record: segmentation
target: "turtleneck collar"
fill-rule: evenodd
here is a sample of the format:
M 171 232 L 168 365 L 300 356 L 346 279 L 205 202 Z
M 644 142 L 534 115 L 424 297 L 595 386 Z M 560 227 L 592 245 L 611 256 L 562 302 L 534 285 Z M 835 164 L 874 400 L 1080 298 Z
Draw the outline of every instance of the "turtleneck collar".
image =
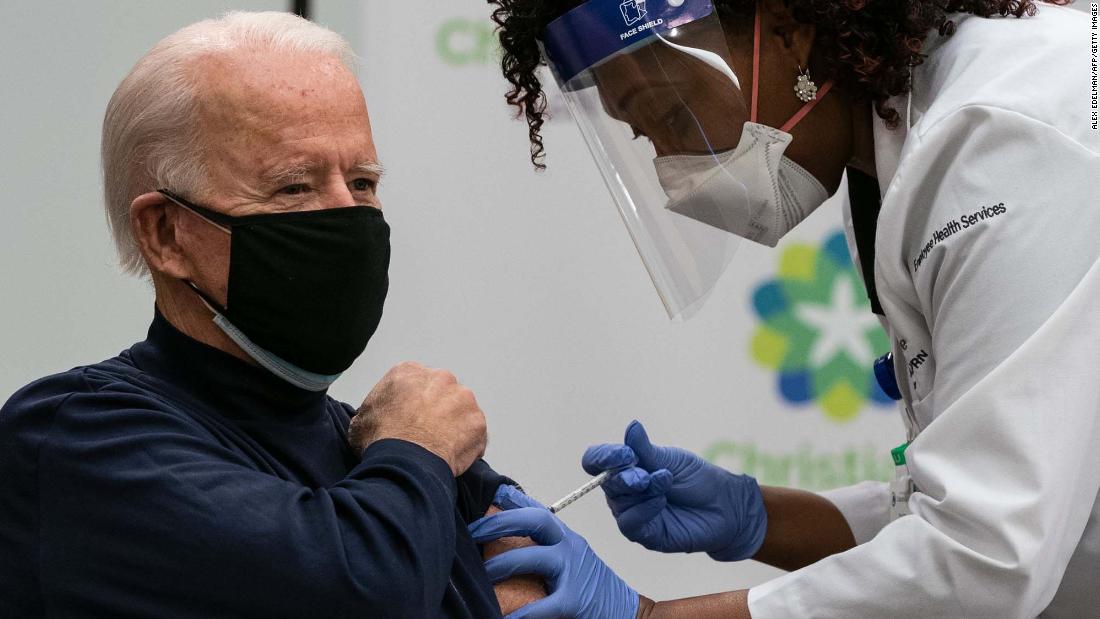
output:
M 131 357 L 139 369 L 165 381 L 206 403 L 227 417 L 252 419 L 298 417 L 313 417 L 323 412 L 327 398 L 326 393 L 305 390 L 292 385 L 261 367 L 250 364 L 227 353 L 191 338 L 178 330 L 157 310 L 145 341 L 138 343 L 130 349 Z

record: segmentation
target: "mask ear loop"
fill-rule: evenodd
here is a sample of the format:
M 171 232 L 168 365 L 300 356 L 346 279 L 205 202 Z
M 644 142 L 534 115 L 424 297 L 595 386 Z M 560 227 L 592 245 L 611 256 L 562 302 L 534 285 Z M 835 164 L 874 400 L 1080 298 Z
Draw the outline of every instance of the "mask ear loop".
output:
M 173 203 L 227 234 L 232 234 L 230 228 L 212 219 L 217 213 L 193 204 L 165 189 L 156 190 Z M 197 294 L 202 302 L 216 317 L 224 314 L 227 310 L 205 293 L 191 280 L 182 280 Z M 209 215 L 201 211 L 206 211 Z
M 204 292 L 191 280 L 182 280 L 187 284 L 188 284 L 197 295 L 205 306 L 216 316 L 226 314 L 227 308 L 222 307 Z
M 750 122 L 758 123 L 759 96 L 759 77 L 762 53 L 761 52 L 763 0 L 758 0 L 755 13 L 754 26 L 752 89 L 750 116 Z M 781 127 L 780 131 L 787 133 L 810 113 L 833 87 L 834 81 L 830 79 L 819 90 L 817 98 L 808 102 Z
M 779 130 L 788 134 L 792 128 L 807 116 L 821 100 L 833 87 L 834 81 L 830 79 L 820 88 L 816 99 L 808 102 L 789 120 Z
M 216 219 L 219 215 L 229 220 L 228 216 L 200 207 L 165 189 L 160 189 L 156 191 L 161 194 L 166 198 L 173 203 L 198 217 L 207 223 L 227 234 L 232 234 L 231 230 L 225 222 L 220 222 Z
M 763 5 L 761 0 L 758 0 L 755 12 L 754 25 L 753 61 L 752 78 L 752 88 L 750 114 L 750 122 L 757 123 L 758 117 L 759 81 L 759 77 L 761 61 L 761 43 L 762 13 Z

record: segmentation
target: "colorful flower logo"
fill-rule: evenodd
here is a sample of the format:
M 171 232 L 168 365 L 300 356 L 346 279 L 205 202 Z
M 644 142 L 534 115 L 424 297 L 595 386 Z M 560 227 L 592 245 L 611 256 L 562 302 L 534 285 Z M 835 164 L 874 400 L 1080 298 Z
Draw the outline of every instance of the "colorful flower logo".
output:
M 778 373 L 778 391 L 787 402 L 800 405 L 816 402 L 830 420 L 841 422 L 854 420 L 868 401 L 881 406 L 893 404 L 877 385 L 873 372 L 874 359 L 889 350 L 889 342 L 870 306 L 864 287 L 852 263 L 844 235 L 838 232 L 829 237 L 820 248 L 809 245 L 789 245 L 781 254 L 778 277 L 759 286 L 752 295 L 754 308 L 761 321 L 752 341 L 752 355 L 757 363 Z

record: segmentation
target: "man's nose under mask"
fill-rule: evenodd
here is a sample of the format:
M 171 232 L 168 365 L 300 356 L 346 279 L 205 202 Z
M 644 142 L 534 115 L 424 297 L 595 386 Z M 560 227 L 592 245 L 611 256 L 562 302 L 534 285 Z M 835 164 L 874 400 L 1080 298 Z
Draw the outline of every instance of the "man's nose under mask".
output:
M 792 140 L 791 134 L 761 124 L 745 122 L 741 139 L 736 149 L 712 155 L 684 155 L 657 157 L 654 162 L 659 181 L 669 200 L 667 208 L 672 211 L 761 244 L 774 247 L 783 236 L 825 202 L 830 194 L 814 176 L 783 155 Z
M 231 235 L 227 304 L 223 307 L 192 283 L 188 282 L 215 314 L 214 323 L 259 364 L 291 384 L 313 391 L 324 391 L 363 351 L 379 324 L 387 294 L 390 251 L 389 228 L 380 209 L 364 206 L 233 217 L 207 209 L 163 190 L 170 199 Z

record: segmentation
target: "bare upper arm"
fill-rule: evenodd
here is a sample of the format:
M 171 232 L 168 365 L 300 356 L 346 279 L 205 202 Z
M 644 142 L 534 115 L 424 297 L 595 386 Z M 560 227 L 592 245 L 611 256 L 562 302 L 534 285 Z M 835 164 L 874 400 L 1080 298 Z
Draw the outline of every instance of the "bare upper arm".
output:
M 524 606 L 547 596 L 547 592 L 543 580 L 537 576 L 517 576 L 499 583 L 494 586 L 498 601 L 504 616 Z M 536 545 L 530 538 L 508 537 L 489 542 L 483 546 L 483 558 L 487 560 L 510 550 Z M 503 511 L 495 506 L 490 506 L 486 513 L 487 516 Z

